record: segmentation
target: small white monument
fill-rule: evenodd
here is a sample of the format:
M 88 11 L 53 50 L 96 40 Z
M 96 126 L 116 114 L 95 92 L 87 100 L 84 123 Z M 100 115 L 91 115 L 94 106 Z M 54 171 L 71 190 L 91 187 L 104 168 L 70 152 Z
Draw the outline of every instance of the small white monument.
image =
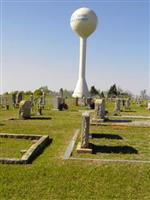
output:
M 88 97 L 90 96 L 89 93 L 88 88 L 85 77 L 86 56 L 86 41 L 87 37 L 91 35 L 95 30 L 98 22 L 96 14 L 90 9 L 88 8 L 79 8 L 73 13 L 71 17 L 70 24 L 72 29 L 80 38 L 80 51 L 79 70 L 79 75 L 75 90 L 72 96 L 76 98 L 76 97 L 80 98 L 84 97 Z
M 149 100 L 147 107 L 148 110 L 150 110 L 150 102 Z

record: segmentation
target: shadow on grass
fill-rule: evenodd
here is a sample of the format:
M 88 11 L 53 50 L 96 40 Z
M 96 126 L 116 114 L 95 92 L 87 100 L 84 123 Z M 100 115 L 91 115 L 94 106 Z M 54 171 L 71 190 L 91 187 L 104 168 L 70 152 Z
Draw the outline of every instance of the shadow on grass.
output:
M 120 136 L 115 134 L 97 134 L 93 133 L 91 134 L 92 138 L 99 138 L 112 139 L 124 139 Z
M 138 152 L 136 149 L 130 146 L 107 146 L 103 145 L 105 146 L 100 146 L 92 144 L 93 154 L 102 153 L 113 153 L 120 154 L 118 153 L 125 154 L 137 154 Z
M 112 119 L 108 119 L 107 122 L 109 122 L 116 123 L 114 122 L 119 123 L 128 123 L 133 121 L 131 120 L 127 120 L 121 119 L 123 120 L 117 119 L 112 120 L 114 119 L 110 120 Z
M 42 117 L 38 116 L 40 117 L 32 117 L 28 120 L 49 120 L 53 118 L 49 117 Z
M 41 147 L 37 149 L 36 154 L 33 155 L 30 159 L 28 164 L 32 164 L 35 159 L 41 154 L 43 153 L 48 146 L 52 143 L 53 139 L 51 138 L 49 138 L 49 139 L 45 145 L 45 147 L 41 146 L 39 146 Z
M 49 117 L 42 117 L 38 116 L 40 117 L 32 117 L 28 119 L 24 119 L 14 118 L 10 118 L 7 120 L 22 120 L 20 121 L 27 120 L 51 120 L 53 118 Z
M 6 124 L 0 123 L 0 126 L 4 126 Z
M 125 111 L 121 111 L 124 112 L 137 112 L 133 110 L 123 110 Z

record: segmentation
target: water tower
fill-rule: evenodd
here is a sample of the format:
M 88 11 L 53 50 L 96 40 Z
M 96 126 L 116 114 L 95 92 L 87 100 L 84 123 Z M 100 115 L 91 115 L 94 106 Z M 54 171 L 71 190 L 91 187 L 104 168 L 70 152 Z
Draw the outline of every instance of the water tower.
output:
M 85 77 L 86 58 L 86 43 L 87 37 L 91 35 L 95 30 L 98 22 L 96 14 L 90 9 L 88 8 L 79 8 L 73 13 L 71 17 L 70 24 L 72 29 L 80 38 L 80 49 L 79 68 L 79 75 L 75 90 L 72 96 L 75 97 L 81 98 L 83 97 L 87 97 L 91 96 L 89 94 L 88 88 Z

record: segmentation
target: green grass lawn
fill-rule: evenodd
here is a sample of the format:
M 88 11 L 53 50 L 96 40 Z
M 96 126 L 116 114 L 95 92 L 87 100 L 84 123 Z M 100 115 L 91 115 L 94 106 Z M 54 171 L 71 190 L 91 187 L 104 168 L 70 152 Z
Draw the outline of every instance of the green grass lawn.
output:
M 74 149 L 74 156 L 77 157 L 86 157 L 102 159 L 111 159 L 132 160 L 149 160 L 150 162 L 150 128 L 133 127 L 111 126 L 91 126 L 90 131 L 90 132 L 93 136 L 93 137 L 89 142 L 93 144 L 95 149 L 93 153 L 94 154 L 78 154 Z
M 26 165 L 5 165 L 0 164 L 0 200 L 61 200 L 65 199 L 70 200 L 112 200 L 150 200 L 150 164 L 113 163 L 107 163 L 71 160 L 65 161 L 62 159 L 68 144 L 73 136 L 74 130 L 81 127 L 81 112 L 77 111 L 81 108 L 73 107 L 68 111 L 62 112 L 58 112 L 47 109 L 43 112 L 44 116 L 52 117 L 51 119 L 43 120 L 7 120 L 10 118 L 18 118 L 18 110 L 1 111 L 0 120 L 0 133 L 11 133 L 49 135 L 53 140 L 51 144 L 45 149 L 43 153 L 34 160 L 32 164 Z M 87 155 L 97 158 L 127 159 L 148 160 L 150 153 L 150 128 L 116 128 L 109 126 L 111 127 L 91 127 L 91 133 L 100 134 L 110 134 L 119 136 L 123 139 L 109 139 L 105 137 L 92 139 L 89 141 L 96 145 L 119 146 L 129 146 L 137 150 L 138 154 L 104 153 L 97 152 L 99 153 L 92 155 Z M 137 113 L 148 114 L 144 107 L 141 111 L 137 111 Z
M 30 140 L 21 139 L 7 138 L 0 138 L 0 157 L 3 158 L 21 158 L 22 156 L 21 152 L 19 151 L 23 150 L 27 150 L 32 144 L 32 141 Z
M 121 113 L 121 115 L 139 115 L 137 116 L 141 115 L 148 116 L 150 115 L 150 111 L 148 110 L 147 109 L 145 105 L 145 103 L 141 104 L 141 106 L 135 105 L 137 104 L 132 102 L 130 106 L 130 110 L 123 110 Z M 113 103 L 111 102 L 110 102 L 106 102 L 106 108 L 109 112 L 110 117 L 112 114 L 113 116 L 115 105 L 114 101 Z

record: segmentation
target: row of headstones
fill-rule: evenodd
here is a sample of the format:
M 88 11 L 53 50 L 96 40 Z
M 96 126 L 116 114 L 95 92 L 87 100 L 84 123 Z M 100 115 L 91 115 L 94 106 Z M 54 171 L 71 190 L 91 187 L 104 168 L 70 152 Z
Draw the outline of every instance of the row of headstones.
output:
M 31 114 L 33 103 L 31 99 L 30 100 L 26 101 L 28 100 L 22 100 L 19 104 L 19 119 L 29 119 L 31 118 Z M 38 113 L 36 114 L 41 115 L 42 115 L 42 110 L 44 109 L 45 103 L 45 97 L 41 96 L 39 99 L 38 106 Z
M 104 120 L 106 117 L 105 103 L 105 99 L 96 99 L 94 104 L 95 110 L 95 114 L 94 119 L 97 120 Z M 19 118 L 26 118 L 26 119 L 31 117 L 31 115 L 32 101 L 28 101 L 22 100 L 19 105 Z M 59 110 L 68 109 L 68 107 L 66 103 L 65 104 L 65 99 L 61 97 L 56 97 L 56 100 L 55 109 Z M 120 99 L 116 99 L 115 108 L 115 114 L 120 112 Z M 44 104 L 41 99 L 38 110 L 40 115 L 42 115 L 42 111 Z M 129 103 L 127 100 L 128 104 L 128 109 L 129 107 Z
M 33 97 L 31 100 L 31 96 L 29 101 L 22 100 L 19 104 L 19 118 L 22 119 L 27 119 L 31 118 L 31 113 L 33 102 Z M 61 97 L 58 96 L 58 98 L 57 96 L 54 102 L 54 108 L 58 110 L 61 110 L 68 109 L 68 107 L 66 103 L 65 104 L 65 99 Z M 42 96 L 39 98 L 38 107 L 38 111 L 39 115 L 42 115 L 42 111 L 44 108 L 45 102 L 45 98 L 46 97 Z
M 144 107 L 143 106 L 147 108 L 149 111 L 150 109 L 150 100 L 143 100 L 139 98 L 135 99 L 134 103 L 135 102 L 137 106 L 142 107 L 140 106 Z
M 41 115 L 42 115 L 42 110 L 44 109 L 45 103 L 45 95 L 44 93 L 39 97 L 35 99 L 34 99 L 33 95 L 30 95 L 28 102 L 27 100 L 23 100 L 23 96 L 22 92 L 18 92 L 17 94 L 13 94 L 12 97 L 12 103 L 14 108 L 19 108 L 19 116 L 22 115 L 26 117 L 24 118 L 30 118 L 31 114 L 28 114 L 31 113 L 32 108 L 35 104 L 35 102 L 37 102 L 38 108 L 38 114 Z M 5 97 L 5 95 L 2 100 L 3 100 L 2 105 L 2 107 L 6 109 L 6 110 L 10 110 L 9 109 L 10 100 L 9 97 Z M 29 111 L 30 109 L 30 112 Z
M 94 120 L 98 121 L 102 121 L 106 119 L 107 117 L 106 118 L 107 113 L 105 107 L 105 99 L 96 99 L 94 104 L 95 110 L 95 114 L 93 120 L 94 122 Z M 28 101 L 22 100 L 19 105 L 19 118 L 26 119 L 31 117 L 31 113 L 32 105 L 31 101 Z M 68 108 L 66 104 L 64 99 L 60 97 L 57 97 L 57 106 L 56 108 L 60 110 Z M 120 115 L 121 109 L 121 100 L 116 98 L 115 107 L 114 115 Z M 126 102 L 126 109 L 130 109 L 130 99 L 127 99 Z M 43 104 L 41 103 L 38 110 L 40 115 L 42 115 Z
M 68 109 L 68 105 L 66 104 L 65 99 L 63 96 L 56 96 L 53 100 L 53 104 L 54 110 L 60 110 L 58 111 L 67 110 Z
M 31 117 L 32 108 L 34 104 L 34 100 L 33 95 L 30 95 L 30 96 L 29 100 L 21 100 L 19 103 L 19 119 L 30 119 Z M 43 92 L 42 97 L 41 95 L 38 99 L 38 115 L 42 115 L 42 110 L 44 109 L 45 103 L 45 95 Z
M 86 112 L 82 114 L 82 118 L 81 135 L 81 144 L 80 148 L 83 149 L 88 149 L 89 147 L 89 136 L 90 120 L 90 116 L 88 112 Z M 91 120 L 104 120 L 106 116 L 105 113 L 106 115 L 105 108 L 105 100 L 103 99 L 97 99 L 95 102 L 95 114 L 94 119 Z M 120 99 L 116 99 L 115 106 L 115 112 L 117 113 L 121 111 L 121 101 Z M 130 99 L 127 99 L 126 104 L 126 106 L 129 110 L 130 104 Z M 150 109 L 150 101 L 148 104 L 148 105 Z
M 96 99 L 95 102 L 95 114 L 93 120 L 94 121 L 104 121 L 107 117 L 107 112 L 105 108 L 105 99 Z M 130 107 L 130 99 L 126 99 L 125 102 L 122 102 L 120 98 L 119 100 L 118 97 L 115 102 L 114 116 L 115 115 L 120 115 L 121 110 L 122 112 L 122 108 L 124 105 L 126 110 L 128 109 L 129 111 Z
M 128 110 L 130 110 L 131 101 L 130 98 L 124 99 L 116 98 L 115 105 L 115 112 L 114 110 L 115 113 L 113 114 L 117 115 L 120 114 L 120 113 L 123 109 Z
M 32 95 L 30 95 L 29 100 L 30 101 L 32 106 L 34 106 L 34 105 L 36 101 L 39 106 L 44 106 L 45 104 L 45 95 L 43 91 L 43 94 L 39 97 L 34 99 L 34 96 Z M 18 106 L 19 108 L 19 104 L 23 99 L 23 94 L 20 92 L 16 93 L 18 94 L 13 94 L 12 97 L 13 106 L 17 108 Z

